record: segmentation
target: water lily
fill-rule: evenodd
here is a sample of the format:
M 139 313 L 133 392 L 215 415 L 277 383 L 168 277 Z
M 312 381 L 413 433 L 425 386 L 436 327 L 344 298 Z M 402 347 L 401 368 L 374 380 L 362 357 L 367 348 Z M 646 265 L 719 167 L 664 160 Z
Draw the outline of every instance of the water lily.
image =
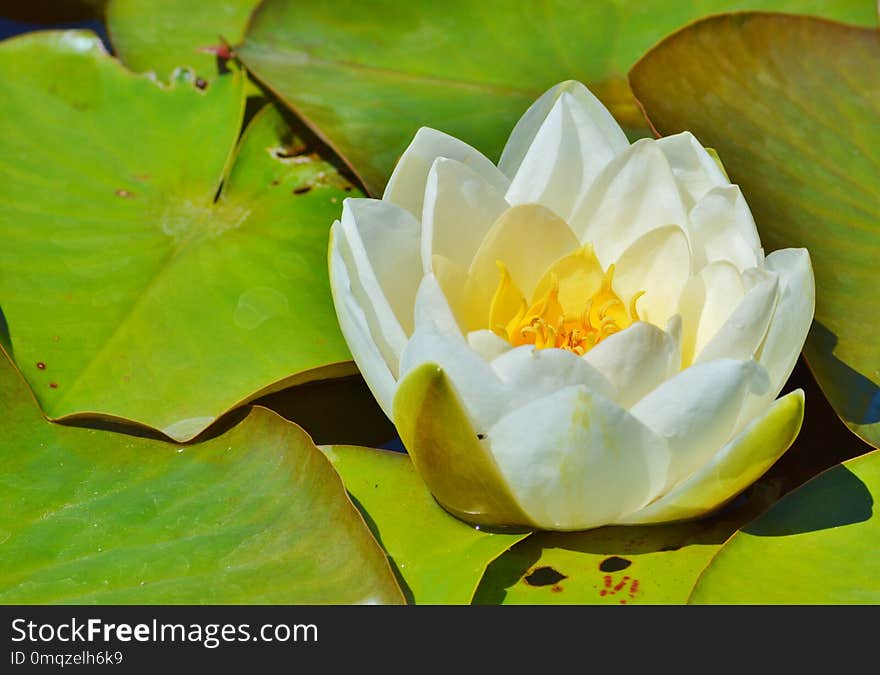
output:
M 331 285 L 339 322 L 355 360 L 380 405 L 393 420 L 416 467 L 439 502 L 449 511 L 474 523 L 570 530 L 613 524 L 650 523 L 697 517 L 722 505 L 758 479 L 794 441 L 803 418 L 803 392 L 798 390 L 776 400 L 796 361 L 813 316 L 815 281 L 806 249 L 782 249 L 765 257 L 749 207 L 716 160 L 690 133 L 630 143 L 611 115 L 582 84 L 564 81 L 541 96 L 515 126 L 497 166 L 470 145 L 431 128 L 420 129 L 396 166 L 382 199 L 348 199 L 332 230 L 330 252 Z

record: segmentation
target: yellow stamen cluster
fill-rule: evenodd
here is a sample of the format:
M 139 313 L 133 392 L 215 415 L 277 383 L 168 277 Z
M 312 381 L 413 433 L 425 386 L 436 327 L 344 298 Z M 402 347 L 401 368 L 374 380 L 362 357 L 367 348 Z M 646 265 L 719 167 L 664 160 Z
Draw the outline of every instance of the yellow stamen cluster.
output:
M 614 265 L 610 266 L 602 277 L 598 288 L 587 288 L 578 283 L 584 293 L 577 301 L 577 307 L 564 307 L 560 301 L 560 279 L 550 270 L 548 288 L 529 305 L 514 284 L 505 265 L 498 261 L 501 279 L 490 309 L 490 323 L 492 330 L 515 346 L 533 344 L 539 349 L 554 347 L 568 350 L 581 355 L 609 336 L 626 328 L 639 319 L 635 304 L 644 292 L 639 292 L 631 298 L 628 307 L 612 288 Z M 573 290 L 569 287 L 564 295 L 571 300 Z

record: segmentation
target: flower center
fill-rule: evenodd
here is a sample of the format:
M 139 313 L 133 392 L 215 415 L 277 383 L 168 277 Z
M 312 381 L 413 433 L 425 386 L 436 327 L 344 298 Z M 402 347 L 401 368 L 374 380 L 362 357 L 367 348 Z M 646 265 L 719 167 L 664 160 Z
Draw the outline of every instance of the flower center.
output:
M 523 295 L 515 285 L 507 268 L 501 261 L 497 261 L 501 277 L 490 308 L 490 328 L 514 346 L 533 344 L 537 348 L 562 348 L 581 355 L 609 336 L 626 328 L 639 319 L 635 304 L 644 291 L 635 294 L 627 305 L 612 287 L 614 264 L 603 273 L 591 249 L 587 247 L 567 256 L 550 267 L 536 288 L 531 305 L 527 303 Z

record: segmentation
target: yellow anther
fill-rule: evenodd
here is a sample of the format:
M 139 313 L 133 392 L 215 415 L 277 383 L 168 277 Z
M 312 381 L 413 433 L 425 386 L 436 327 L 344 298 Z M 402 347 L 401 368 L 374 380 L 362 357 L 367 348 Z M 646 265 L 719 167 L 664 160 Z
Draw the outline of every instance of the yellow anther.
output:
M 636 302 L 645 292 L 636 293 L 627 305 L 613 289 L 613 264 L 603 273 L 590 249 L 585 248 L 576 255 L 572 255 L 555 264 L 546 272 L 530 305 L 514 283 L 506 266 L 498 260 L 501 277 L 490 308 L 490 324 L 492 330 L 515 346 L 531 344 L 540 349 L 553 347 L 565 349 L 581 355 L 609 336 L 622 330 L 640 319 L 636 311 Z M 561 282 L 556 273 L 557 268 L 563 270 L 565 277 L 565 307 L 560 299 Z

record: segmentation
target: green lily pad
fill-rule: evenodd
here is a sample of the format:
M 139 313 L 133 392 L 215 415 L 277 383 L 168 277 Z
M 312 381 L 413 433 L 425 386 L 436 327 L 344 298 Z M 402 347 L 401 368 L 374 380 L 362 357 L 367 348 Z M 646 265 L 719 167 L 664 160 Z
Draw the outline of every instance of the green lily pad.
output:
M 5 354 L 0 353 L 0 407 L 4 414 L 0 442 L 0 604 L 311 603 L 401 602 L 403 598 L 387 560 L 328 462 L 302 430 L 263 408 L 251 408 L 241 423 L 220 436 L 195 446 L 177 446 L 160 441 L 48 423 L 43 419 L 27 387 Z
M 379 194 L 395 162 L 420 126 L 432 126 L 470 143 L 495 159 L 518 118 L 539 95 L 561 80 L 576 79 L 590 86 L 634 137 L 648 133 L 626 81 L 626 70 L 647 48 L 674 29 L 702 15 L 725 10 L 756 8 L 807 12 L 872 25 L 877 21 L 873 0 L 705 0 L 671 3 L 666 0 L 597 0 L 579 3 L 556 0 L 540 3 L 512 3 L 506 0 L 464 0 L 438 10 L 437 3 L 429 0 L 334 3 L 303 2 L 299 0 L 265 0 L 254 13 L 243 44 L 235 51 L 257 78 L 276 92 L 354 167 L 371 193 Z
M 216 56 L 204 48 L 217 47 L 224 43 L 235 44 L 242 40 L 247 21 L 258 0 L 188 0 L 184 3 L 177 0 L 112 0 L 108 3 L 106 15 L 107 29 L 118 56 L 130 69 L 140 72 L 153 70 L 160 78 L 167 78 L 176 67 L 187 66 L 204 78 L 213 78 L 216 73 Z
M 811 252 L 817 289 L 815 321 L 805 347 L 806 358 L 837 412 L 852 429 L 876 447 L 880 442 L 880 344 L 875 317 L 880 316 L 880 296 L 877 292 L 877 265 L 880 255 L 880 32 L 810 18 L 761 14 L 739 14 L 706 19 L 676 34 L 655 47 L 632 69 L 631 83 L 655 127 L 664 135 L 689 128 L 704 143 L 716 147 L 732 179 L 742 185 L 767 250 L 806 246 Z
M 536 533 L 491 564 L 474 597 L 476 604 L 684 604 L 700 574 L 724 542 L 746 518 L 741 507 L 729 513 L 698 521 L 665 525 L 607 527 L 580 533 Z
M 692 603 L 739 604 L 880 604 L 880 584 L 877 577 L 877 552 L 880 548 L 880 516 L 876 511 L 875 498 L 880 495 L 880 452 L 875 451 L 829 470 L 787 496 L 764 515 L 733 536 L 706 569 L 695 588 L 691 599 Z
M 424 485 L 407 456 L 400 453 L 348 446 L 322 446 L 323 450 L 343 479 L 346 487 L 362 510 L 374 533 L 390 557 L 412 600 L 421 604 L 468 604 L 487 566 L 494 559 L 530 533 L 494 533 L 480 530 L 451 516 L 438 505 Z
M 258 396 L 294 384 L 355 373 L 333 309 L 327 275 L 326 251 L 328 230 L 352 188 L 329 164 L 305 150 L 273 107 L 258 112 L 235 149 L 243 107 L 242 76 L 234 71 L 201 89 L 187 71 L 168 86 L 129 72 L 107 55 L 93 33 L 71 31 L 26 35 L 0 45 L 0 106 L 5 111 L 4 132 L 0 137 L 0 240 L 0 296 L 17 362 L 46 413 L 54 419 L 85 415 L 137 421 L 178 440 L 190 440 L 226 411 Z

